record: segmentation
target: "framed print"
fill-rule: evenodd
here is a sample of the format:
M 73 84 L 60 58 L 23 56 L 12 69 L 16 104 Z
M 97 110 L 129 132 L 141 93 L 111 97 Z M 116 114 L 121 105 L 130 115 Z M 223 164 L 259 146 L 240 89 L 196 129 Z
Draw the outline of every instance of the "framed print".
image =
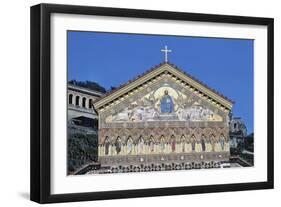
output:
M 31 7 L 31 200 L 42 203 L 111 199 L 201 193 L 261 189 L 273 189 L 273 19 L 269 18 L 234 16 L 94 7 L 44 4 Z

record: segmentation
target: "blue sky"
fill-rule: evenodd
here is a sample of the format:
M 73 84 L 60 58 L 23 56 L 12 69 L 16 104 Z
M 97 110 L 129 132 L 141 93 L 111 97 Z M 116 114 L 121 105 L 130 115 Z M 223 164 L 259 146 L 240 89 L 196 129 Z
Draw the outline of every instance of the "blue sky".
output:
M 68 31 L 68 80 L 74 79 L 82 81 L 86 80 L 95 81 L 107 89 L 113 86 L 118 86 L 124 83 L 156 65 L 164 61 L 164 54 L 159 51 L 166 45 L 173 51 L 169 55 L 169 61 L 188 73 L 229 98 L 235 101 L 233 112 L 234 116 L 243 117 L 249 133 L 253 131 L 253 52 L 254 40 L 238 39 L 212 38 L 154 35 L 126 34 Z

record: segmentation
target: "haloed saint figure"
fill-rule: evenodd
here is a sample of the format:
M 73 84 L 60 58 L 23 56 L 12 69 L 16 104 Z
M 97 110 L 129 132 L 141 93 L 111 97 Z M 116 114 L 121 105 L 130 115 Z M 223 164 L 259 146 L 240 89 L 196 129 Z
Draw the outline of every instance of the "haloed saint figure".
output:
M 174 110 L 174 104 L 171 96 L 168 94 L 168 90 L 166 90 L 165 89 L 164 94 L 161 100 L 161 113 L 172 113 Z

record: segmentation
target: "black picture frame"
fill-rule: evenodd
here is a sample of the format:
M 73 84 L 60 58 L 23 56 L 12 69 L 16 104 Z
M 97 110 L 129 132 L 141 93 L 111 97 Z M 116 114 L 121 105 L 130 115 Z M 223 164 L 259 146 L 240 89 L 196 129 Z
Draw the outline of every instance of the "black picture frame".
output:
M 270 18 L 218 15 L 174 12 L 130 9 L 110 8 L 81 6 L 46 4 L 40 4 L 31 7 L 31 34 L 30 38 L 31 46 L 31 127 L 31 150 L 30 199 L 35 202 L 42 203 L 81 201 L 112 199 L 157 196 L 203 193 L 233 191 L 251 190 L 260 189 L 272 189 L 274 186 L 274 149 L 273 145 L 274 127 L 274 73 L 273 69 L 274 35 L 274 20 Z M 201 22 L 211 22 L 256 25 L 263 25 L 267 26 L 268 41 L 267 54 L 267 75 L 268 73 L 267 88 L 268 95 L 267 99 L 268 109 L 267 125 L 268 129 L 267 140 L 267 182 L 255 182 L 232 184 L 211 185 L 161 188 L 114 191 L 80 193 L 68 194 L 50 194 L 51 184 L 50 170 L 51 168 L 50 151 L 51 147 L 50 138 L 51 113 L 50 106 L 51 95 L 50 52 L 50 34 L 51 30 L 50 15 L 53 13 L 59 13 L 124 17 L 144 18 L 174 20 Z

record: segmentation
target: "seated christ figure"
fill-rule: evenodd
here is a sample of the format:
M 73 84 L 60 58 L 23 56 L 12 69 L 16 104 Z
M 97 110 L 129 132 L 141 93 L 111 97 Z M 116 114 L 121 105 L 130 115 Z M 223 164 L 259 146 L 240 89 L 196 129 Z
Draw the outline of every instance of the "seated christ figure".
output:
M 161 113 L 172 113 L 174 110 L 174 104 L 171 96 L 169 95 L 167 89 L 166 91 L 165 89 L 164 94 L 161 99 Z

